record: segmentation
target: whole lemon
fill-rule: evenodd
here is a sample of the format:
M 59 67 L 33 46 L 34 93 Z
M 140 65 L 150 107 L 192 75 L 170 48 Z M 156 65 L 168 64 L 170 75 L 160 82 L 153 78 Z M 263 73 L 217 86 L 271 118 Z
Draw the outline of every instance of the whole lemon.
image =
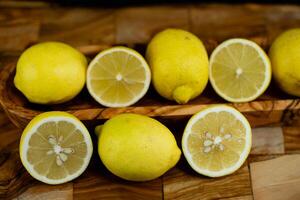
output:
M 180 158 L 181 152 L 177 146 L 176 141 L 172 133 L 161 123 L 151 118 L 145 116 L 134 114 L 121 114 L 109 120 L 102 126 L 98 126 L 95 131 L 99 135 L 98 144 L 98 152 L 101 159 L 105 166 L 114 174 L 124 179 L 134 181 L 145 181 L 154 179 L 162 175 L 176 164 Z
M 46 42 L 44 43 L 40 43 L 33 46 L 24 51 L 17 62 L 16 73 L 14 80 L 15 85 L 27 98 L 30 102 L 42 104 L 52 104 L 61 103 L 69 100 L 76 96 L 81 90 L 85 84 L 86 76 L 87 61 L 84 55 L 70 46 L 66 44 L 58 42 Z
M 273 76 L 275 80 L 281 89 L 287 93 L 293 95 L 300 97 L 300 28 L 295 29 L 291 29 L 283 33 L 277 37 L 271 46 L 269 53 L 269 56 L 271 61 Z
M 160 95 L 170 100 L 174 100 L 179 103 L 183 104 L 196 97 L 203 91 L 208 81 L 208 56 L 205 48 L 203 44 L 196 36 L 189 32 L 178 29 L 167 29 L 157 34 L 156 34 L 147 47 L 146 56 L 152 71 L 152 80 L 155 88 Z

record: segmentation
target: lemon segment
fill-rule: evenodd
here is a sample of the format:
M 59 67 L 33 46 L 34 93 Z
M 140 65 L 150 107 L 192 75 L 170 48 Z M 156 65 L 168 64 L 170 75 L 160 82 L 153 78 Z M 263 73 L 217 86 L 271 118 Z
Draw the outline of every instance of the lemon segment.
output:
M 88 131 L 80 121 L 72 115 L 62 112 L 53 111 L 44 113 L 34 118 L 25 129 L 22 135 L 20 145 L 20 155 L 22 163 L 28 172 L 36 179 L 49 184 L 60 184 L 72 180 L 80 175 L 86 168 L 90 160 L 93 151 L 92 142 Z
M 129 106 L 135 103 L 143 97 L 147 91 L 149 87 L 151 79 L 151 73 L 148 65 L 142 56 L 137 52 L 135 50 L 124 47 L 113 47 L 98 54 L 89 65 L 87 73 L 87 87 L 89 92 L 96 101 L 101 104 L 108 107 L 124 107 Z
M 255 99 L 265 91 L 269 85 L 271 80 L 271 68 L 269 59 L 263 50 L 254 42 L 244 39 L 230 39 L 219 45 L 213 52 L 210 58 L 209 73 L 209 79 L 215 91 L 224 99 L 231 102 L 247 102 Z
M 184 152 L 185 157 L 192 168 L 197 172 L 206 176 L 215 177 L 223 176 L 234 172 L 244 163 L 250 151 L 252 140 L 251 128 L 247 120 L 243 115 L 233 108 L 221 105 L 219 106 L 212 106 L 205 109 L 194 115 L 189 121 L 185 129 L 182 140 L 183 154 Z

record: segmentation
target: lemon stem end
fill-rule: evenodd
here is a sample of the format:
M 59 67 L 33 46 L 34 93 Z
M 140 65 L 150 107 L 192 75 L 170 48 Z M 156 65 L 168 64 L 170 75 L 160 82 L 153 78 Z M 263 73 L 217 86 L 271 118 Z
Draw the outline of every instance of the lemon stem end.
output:
M 176 102 L 180 104 L 184 104 L 188 102 L 192 97 L 194 93 L 192 89 L 189 86 L 183 85 L 184 86 L 180 86 L 176 88 L 173 92 L 173 98 Z

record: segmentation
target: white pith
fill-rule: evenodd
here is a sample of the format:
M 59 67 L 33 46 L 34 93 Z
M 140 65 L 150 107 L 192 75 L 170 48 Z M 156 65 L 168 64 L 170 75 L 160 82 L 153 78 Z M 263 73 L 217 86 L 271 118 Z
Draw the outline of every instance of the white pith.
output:
M 184 155 L 186 159 L 192 168 L 197 172 L 204 175 L 212 177 L 217 177 L 227 175 L 232 173 L 241 167 L 241 166 L 247 158 L 251 148 L 252 140 L 251 128 L 247 120 L 243 115 L 233 108 L 226 106 L 220 105 L 222 106 L 214 106 L 210 108 L 205 109 L 194 115 L 189 121 L 184 131 L 184 133 L 182 139 L 182 147 Z M 246 141 L 244 149 L 240 155 L 240 159 L 232 166 L 228 168 L 223 169 L 219 171 L 211 171 L 200 167 L 195 164 L 190 153 L 188 149 L 188 137 L 191 133 L 191 129 L 195 123 L 209 113 L 214 112 L 220 112 L 223 111 L 228 112 L 232 114 L 244 125 L 246 132 L 245 141 Z M 211 145 L 208 145 L 208 146 L 204 148 L 205 153 L 208 153 L 211 149 L 206 149 L 205 151 L 205 148 L 209 147 L 211 148 Z M 223 138 L 227 138 L 231 137 L 228 133 Z M 212 134 L 206 134 L 206 137 L 210 137 L 208 136 Z M 218 148 L 223 148 L 219 146 Z
M 228 101 L 233 102 L 246 102 L 254 100 L 264 92 L 268 86 L 271 80 L 271 67 L 270 62 L 267 55 L 266 54 L 261 48 L 261 47 L 254 42 L 245 39 L 241 39 L 237 38 L 238 39 L 230 39 L 222 43 L 216 48 L 215 48 L 210 57 L 209 68 L 209 79 L 212 86 L 217 93 L 223 98 Z M 220 51 L 228 46 L 232 45 L 233 44 L 240 44 L 252 47 L 257 52 L 264 64 L 265 68 L 265 79 L 261 87 L 257 91 L 254 95 L 247 98 L 232 98 L 223 93 L 217 86 L 212 76 L 212 66 L 214 62 L 215 58 L 215 57 Z M 236 69 L 236 76 L 239 77 L 243 72 L 241 68 Z
M 68 117 L 49 117 L 41 120 L 32 127 L 26 134 L 22 141 L 21 148 L 22 148 L 21 159 L 24 166 L 31 175 L 38 180 L 48 184 L 59 184 L 67 182 L 72 180 L 76 178 L 84 172 L 88 165 L 91 157 L 92 156 L 93 148 L 91 139 L 88 130 L 82 124 L 78 124 L 78 121 L 72 118 Z M 50 179 L 45 176 L 41 175 L 35 171 L 32 164 L 30 164 L 27 158 L 27 152 L 29 148 L 29 141 L 31 137 L 37 130 L 41 125 L 47 122 L 58 122 L 60 121 L 66 121 L 73 124 L 77 130 L 78 129 L 81 132 L 84 138 L 87 148 L 87 153 L 82 166 L 81 167 L 78 171 L 71 175 L 69 175 L 62 179 Z M 62 150 L 61 147 L 55 146 L 54 147 L 53 152 L 47 152 L 47 154 L 57 153 L 54 151 Z M 72 152 L 70 152 L 66 147 L 66 150 L 65 150 L 67 154 Z M 62 160 L 66 159 L 67 158 L 63 157 Z
M 91 95 L 96 101 L 102 105 L 109 107 L 124 107 L 129 106 L 135 103 L 141 99 L 146 93 L 150 85 L 151 79 L 151 72 L 149 67 L 144 58 L 137 52 L 131 49 L 123 47 L 113 47 L 113 48 L 100 52 L 91 62 L 88 67 L 87 74 L 87 86 L 88 90 Z M 145 74 L 144 86 L 142 91 L 138 94 L 135 95 L 130 101 L 123 103 L 109 102 L 105 101 L 98 96 L 96 94 L 93 90 L 91 85 L 91 81 L 90 74 L 92 69 L 98 61 L 99 60 L 104 56 L 113 52 L 119 52 L 117 51 L 121 51 L 125 52 L 138 59 L 143 67 Z M 116 74 L 116 79 L 117 81 L 121 81 L 124 77 L 120 74 Z

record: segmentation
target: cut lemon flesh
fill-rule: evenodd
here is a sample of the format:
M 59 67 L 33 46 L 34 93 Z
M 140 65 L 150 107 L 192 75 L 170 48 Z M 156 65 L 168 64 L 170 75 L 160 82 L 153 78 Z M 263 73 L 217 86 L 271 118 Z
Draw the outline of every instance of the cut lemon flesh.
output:
M 89 65 L 87 73 L 87 87 L 89 92 L 98 103 L 108 107 L 124 107 L 129 106 L 135 103 L 145 95 L 149 87 L 151 79 L 151 74 L 149 66 L 144 59 L 139 53 L 132 49 L 124 47 L 114 47 L 100 52 L 92 61 Z
M 250 151 L 252 140 L 251 128 L 246 118 L 239 112 L 233 108 L 221 105 L 219 106 L 212 106 L 205 109 L 194 115 L 189 121 L 185 129 L 182 140 L 182 146 L 185 157 L 192 168 L 197 172 L 206 176 L 215 177 L 223 176 L 234 172 L 244 163 Z
M 255 99 L 265 91 L 269 85 L 271 80 L 271 68 L 269 59 L 265 52 L 254 42 L 244 39 L 230 39 L 220 44 L 213 52 L 210 57 L 209 76 L 210 81 L 215 91 L 224 99 L 231 102 L 247 102 Z
M 71 115 L 63 112 L 57 112 L 47 112 L 37 116 L 31 121 L 25 129 L 22 135 L 20 145 L 20 154 L 21 160 L 24 166 L 31 175 L 38 180 L 50 184 L 60 184 L 72 180 L 82 174 L 88 165 L 93 151 L 92 142 L 88 131 L 82 123 L 78 119 Z

